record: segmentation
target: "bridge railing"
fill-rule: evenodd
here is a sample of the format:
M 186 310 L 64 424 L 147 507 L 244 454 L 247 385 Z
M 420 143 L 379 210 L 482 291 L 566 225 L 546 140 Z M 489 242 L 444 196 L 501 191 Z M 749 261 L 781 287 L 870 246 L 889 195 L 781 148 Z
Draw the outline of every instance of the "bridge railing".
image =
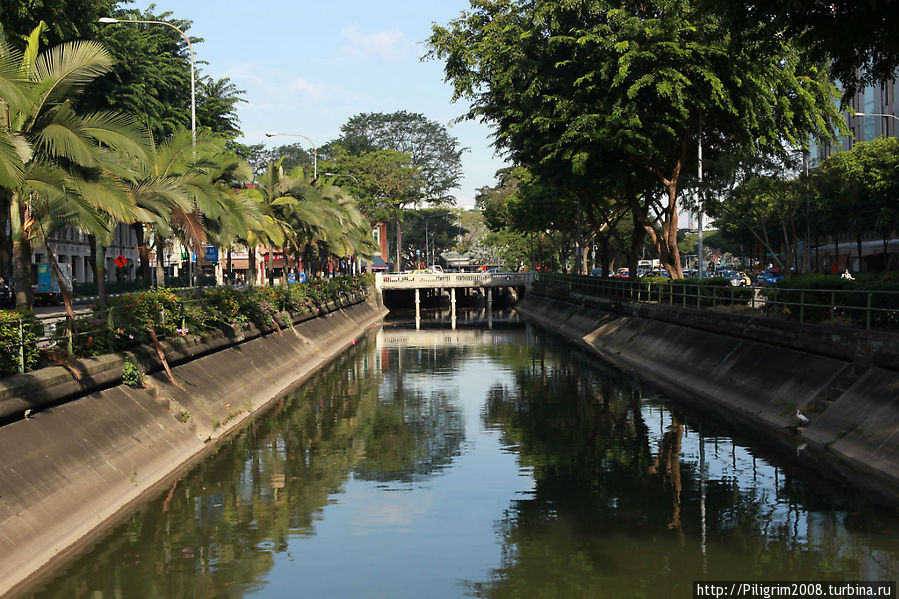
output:
M 784 317 L 804 323 L 840 322 L 870 329 L 875 328 L 899 329 L 899 292 L 858 289 L 807 289 L 782 287 L 736 287 L 720 280 L 710 280 L 706 283 L 684 280 L 664 280 L 616 279 L 542 272 L 536 274 L 536 285 L 544 288 L 551 293 L 574 293 L 620 301 L 666 304 L 687 308 L 729 310 L 745 313 Z
M 528 273 L 398 273 L 394 274 L 378 273 L 375 277 L 375 285 L 378 290 L 387 289 L 403 289 L 426 288 L 453 287 L 512 286 L 522 286 L 527 284 Z

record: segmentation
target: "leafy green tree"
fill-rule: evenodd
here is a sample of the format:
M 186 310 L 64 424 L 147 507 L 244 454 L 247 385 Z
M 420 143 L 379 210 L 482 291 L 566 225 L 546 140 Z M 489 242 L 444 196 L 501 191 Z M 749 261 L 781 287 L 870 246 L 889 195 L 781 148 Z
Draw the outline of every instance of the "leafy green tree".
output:
M 427 119 L 423 114 L 399 111 L 392 113 L 364 113 L 356 115 L 341 127 L 341 138 L 337 141 L 347 153 L 357 156 L 377 151 L 388 150 L 408 155 L 412 166 L 416 168 L 422 180 L 421 197 L 416 200 L 436 204 L 452 204 L 456 201 L 450 192 L 458 186 L 462 175 L 461 156 L 466 149 L 459 146 L 458 139 L 449 134 L 446 127 L 435 121 Z
M 451 210 L 444 207 L 440 207 L 424 210 L 408 210 L 403 214 L 404 246 L 403 252 L 409 262 L 429 262 L 428 266 L 435 262 L 437 256 L 453 247 L 458 237 L 463 233 L 463 229 L 456 223 L 456 214 Z
M 396 258 L 395 268 L 402 271 L 402 214 L 407 207 L 420 201 L 424 196 L 424 180 L 418 167 L 413 164 L 409 155 L 391 150 L 375 150 L 356 155 L 341 151 L 336 153 L 330 161 L 320 166 L 326 172 L 334 172 L 343 176 L 339 184 L 356 198 L 363 213 L 373 222 L 381 221 L 386 222 L 393 221 L 395 225 L 394 249 Z
M 764 23 L 772 35 L 789 37 L 818 55 L 830 57 L 830 72 L 833 79 L 841 82 L 846 93 L 844 97 L 849 98 L 865 85 L 892 80 L 899 65 L 899 45 L 895 34 L 899 27 L 899 3 L 895 0 L 862 1 L 854 0 L 829 0 L 825 2 L 805 0 L 752 0 L 741 2 L 712 0 L 713 10 L 722 10 L 736 27 L 743 28 L 747 22 Z
M 111 15 L 121 0 L 5 0 L 0 6 L 0 21 L 3 25 L 9 44 L 16 49 L 24 51 L 31 33 L 42 20 L 47 25 L 40 34 L 42 46 L 52 47 L 64 42 L 80 39 L 92 39 L 99 28 L 97 22 L 100 17 Z
M 895 138 L 882 138 L 869 142 L 856 143 L 851 150 L 834 154 L 822 163 L 811 180 L 817 210 L 823 226 L 834 234 L 835 254 L 839 256 L 838 234 L 843 231 L 850 232 L 855 237 L 860 263 L 862 250 L 862 235 L 867 232 L 879 232 L 884 240 L 884 254 L 886 250 L 886 241 L 899 223 L 899 205 L 896 200 L 899 195 L 899 141 Z
M 803 181 L 778 175 L 752 175 L 740 183 L 723 201 L 707 205 L 710 215 L 714 217 L 720 230 L 735 237 L 749 233 L 783 271 L 789 275 L 796 263 L 797 245 L 801 230 L 797 225 L 805 211 L 806 204 Z
M 638 171 L 655 178 L 655 190 L 648 193 L 639 179 L 623 197 L 642 199 L 631 208 L 635 219 L 650 233 L 657 231 L 656 246 L 661 260 L 675 277 L 682 276 L 676 234 L 681 192 L 696 166 L 696 149 L 701 124 L 704 155 L 713 158 L 719 154 L 785 153 L 790 145 L 801 145 L 809 135 L 827 133 L 838 118 L 833 100 L 834 90 L 821 63 L 813 62 L 781 36 L 771 36 L 764 26 L 747 22 L 741 30 L 700 1 L 666 0 L 651 3 L 617 0 L 562 3 L 551 1 L 473 0 L 472 10 L 445 27 L 435 26 L 429 42 L 432 57 L 446 59 L 445 71 L 457 97 L 471 100 L 468 118 L 481 118 L 496 126 L 496 145 L 510 152 L 514 160 L 529 166 L 559 160 L 567 161 L 575 174 L 598 168 L 620 169 L 625 178 Z

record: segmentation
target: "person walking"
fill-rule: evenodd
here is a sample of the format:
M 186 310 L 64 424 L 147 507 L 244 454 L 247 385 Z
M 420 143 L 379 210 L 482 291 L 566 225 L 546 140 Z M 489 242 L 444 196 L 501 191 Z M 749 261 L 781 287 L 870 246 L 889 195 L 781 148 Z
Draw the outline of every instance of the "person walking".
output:
M 854 281 L 855 279 L 850 272 L 848 268 L 846 268 L 841 276 L 842 279 L 850 280 Z

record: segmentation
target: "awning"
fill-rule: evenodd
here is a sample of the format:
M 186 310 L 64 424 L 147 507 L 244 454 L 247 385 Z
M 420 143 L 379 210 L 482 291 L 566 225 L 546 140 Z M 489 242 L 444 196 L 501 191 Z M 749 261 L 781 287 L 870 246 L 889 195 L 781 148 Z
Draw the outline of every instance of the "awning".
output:
M 371 263 L 364 261 L 361 263 L 372 270 L 388 270 L 389 267 L 387 263 L 382 259 L 380 255 L 375 255 Z

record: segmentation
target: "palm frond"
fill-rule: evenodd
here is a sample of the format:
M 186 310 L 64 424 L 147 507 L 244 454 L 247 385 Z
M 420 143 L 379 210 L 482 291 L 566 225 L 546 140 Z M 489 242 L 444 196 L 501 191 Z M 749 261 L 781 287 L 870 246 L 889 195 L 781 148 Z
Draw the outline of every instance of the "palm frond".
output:
M 39 99 L 36 112 L 40 112 L 45 105 L 61 101 L 72 91 L 77 91 L 112 69 L 113 61 L 111 54 L 98 42 L 85 40 L 60 44 L 40 54 L 35 61 L 32 76 Z

